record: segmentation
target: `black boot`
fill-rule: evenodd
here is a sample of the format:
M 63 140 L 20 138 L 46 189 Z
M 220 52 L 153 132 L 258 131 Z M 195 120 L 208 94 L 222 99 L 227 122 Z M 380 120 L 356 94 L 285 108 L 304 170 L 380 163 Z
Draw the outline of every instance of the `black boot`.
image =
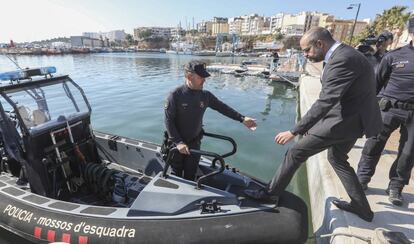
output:
M 398 206 L 402 206 L 404 202 L 404 200 L 401 193 L 401 190 L 395 189 L 387 189 L 386 191 L 389 196 L 389 201 L 394 205 Z

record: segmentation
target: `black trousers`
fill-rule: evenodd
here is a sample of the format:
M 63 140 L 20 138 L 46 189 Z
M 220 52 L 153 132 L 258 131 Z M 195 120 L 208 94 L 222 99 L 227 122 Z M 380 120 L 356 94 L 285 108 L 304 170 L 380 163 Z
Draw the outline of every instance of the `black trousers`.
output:
M 380 134 L 367 140 L 364 146 L 358 168 L 357 174 L 360 182 L 363 183 L 369 183 L 374 173 L 382 152 L 390 135 L 397 129 L 400 128 L 400 138 L 397 158 L 392 165 L 389 172 L 389 180 L 390 178 L 389 189 L 402 190 L 404 186 L 408 184 L 413 166 L 414 162 L 414 126 L 413 115 L 414 111 L 410 110 L 404 110 L 396 108 L 391 108 L 387 111 L 382 111 L 383 128 Z
M 357 139 L 337 139 L 320 137 L 313 135 L 307 135 L 301 139 L 288 150 L 282 164 L 268 186 L 268 193 L 275 195 L 280 195 L 288 185 L 296 171 L 309 157 L 328 149 L 328 160 L 341 181 L 348 194 L 351 199 L 351 204 L 362 209 L 364 211 L 369 211 L 371 210 L 365 194 L 359 182 L 354 170 L 347 161 L 348 157 L 347 155 L 354 145 Z
M 185 155 L 178 152 L 176 152 L 173 156 L 171 164 L 173 174 L 188 180 L 195 180 L 195 178 L 199 163 L 200 159 L 200 155 Z M 195 149 L 199 150 L 201 145 L 201 141 L 200 140 L 196 140 L 192 142 L 187 144 L 187 146 L 191 149 Z

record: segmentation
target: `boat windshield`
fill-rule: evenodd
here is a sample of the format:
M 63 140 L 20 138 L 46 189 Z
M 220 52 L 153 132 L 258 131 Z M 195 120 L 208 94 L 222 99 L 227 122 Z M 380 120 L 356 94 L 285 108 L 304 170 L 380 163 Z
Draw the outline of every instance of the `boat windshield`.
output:
M 18 113 L 22 121 L 20 121 L 20 126 L 24 125 L 29 131 L 43 127 L 47 124 L 70 119 L 90 112 L 89 108 L 80 90 L 69 80 L 64 80 L 57 83 L 44 85 L 43 84 L 23 87 L 4 92 L 1 102 L 4 110 L 9 111 L 12 115 Z M 13 107 L 17 108 L 16 112 Z

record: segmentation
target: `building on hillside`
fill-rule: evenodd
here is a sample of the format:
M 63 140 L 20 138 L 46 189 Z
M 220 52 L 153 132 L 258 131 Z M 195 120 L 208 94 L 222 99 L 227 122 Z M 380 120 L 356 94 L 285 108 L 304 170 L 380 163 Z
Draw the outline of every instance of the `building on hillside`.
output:
M 203 21 L 197 24 L 197 31 L 202 34 L 210 35 L 212 34 L 212 30 L 213 22 L 211 21 Z
M 71 36 L 70 38 L 71 46 L 74 47 L 80 47 L 85 48 L 83 47 L 90 48 L 103 47 L 104 45 L 104 44 L 103 40 L 99 39 L 91 38 L 84 36 Z
M 270 17 L 270 24 L 269 28 L 271 33 L 281 32 L 280 31 L 283 25 L 283 18 L 285 14 L 283 13 L 279 13 L 275 15 Z
M 214 17 L 212 25 L 212 35 L 215 36 L 218 34 L 227 34 L 229 33 L 229 29 L 228 18 L 220 17 Z
M 104 32 L 84 32 L 83 31 L 82 36 L 94 39 L 107 39 L 111 42 L 124 41 L 126 37 L 126 34 L 124 30 L 112 30 L 114 31 Z
M 109 41 L 114 42 L 121 41 L 125 41 L 126 37 L 126 34 L 124 30 L 115 30 L 107 32 L 104 33 L 104 37 L 109 39 Z
M 82 36 L 95 39 L 101 39 L 102 35 L 101 33 L 95 32 L 84 32 L 83 31 Z
M 319 24 L 319 18 L 320 20 L 319 14 L 321 13 L 315 12 L 299 12 L 301 13 L 291 15 L 291 14 L 284 15 L 282 28 L 286 26 L 296 26 L 302 25 L 303 27 L 303 33 L 304 33 L 312 27 L 320 25 Z
M 327 14 L 316 12 L 310 12 L 302 12 L 295 14 L 291 14 L 279 13 L 275 15 L 270 17 L 270 23 L 269 28 L 271 33 L 281 32 L 282 34 L 295 35 L 301 35 L 311 28 L 315 26 L 319 26 L 321 21 L 325 21 Z M 299 29 L 302 27 L 301 34 Z
M 142 36 L 142 33 L 148 33 L 150 38 L 163 38 L 167 39 L 171 38 L 172 34 L 171 33 L 172 28 L 168 27 L 139 27 L 134 29 L 134 39 L 136 40 L 140 40 Z
M 257 35 L 262 34 L 262 31 L 265 25 L 265 21 L 266 21 L 264 17 L 257 14 L 253 14 L 249 15 L 241 16 L 242 20 L 243 18 L 242 26 L 242 30 L 241 34 L 244 35 Z
M 329 24 L 327 23 L 333 22 L 335 18 L 333 15 L 331 15 L 324 13 L 320 13 L 319 16 L 319 21 L 318 26 L 321 27 L 325 28 L 328 27 Z
M 234 18 L 229 18 L 229 34 L 233 34 L 240 35 L 242 34 L 242 27 L 243 21 L 244 21 L 242 17 L 232 17 Z
M 290 24 L 292 25 L 283 25 L 280 32 L 281 32 L 281 34 L 288 36 L 300 36 L 304 34 L 305 25 L 294 24 Z
M 171 38 L 176 39 L 178 39 L 184 36 L 185 36 L 186 32 L 185 31 L 182 27 L 178 26 L 180 27 L 171 28 Z
M 56 48 L 69 48 L 71 47 L 71 43 L 64 42 L 60 42 L 61 41 L 57 42 L 53 42 L 51 43 L 51 47 Z
M 325 28 L 329 29 L 334 39 L 341 42 L 349 42 L 354 24 L 354 20 L 334 20 L 332 21 L 327 23 L 325 27 Z M 363 21 L 357 21 L 355 25 L 355 29 L 354 29 L 353 34 L 354 38 L 356 36 L 364 30 L 368 25 L 368 23 Z
M 270 31 L 271 18 L 269 17 L 263 17 L 263 25 L 260 30 L 261 34 L 265 35 L 272 34 L 271 29 Z

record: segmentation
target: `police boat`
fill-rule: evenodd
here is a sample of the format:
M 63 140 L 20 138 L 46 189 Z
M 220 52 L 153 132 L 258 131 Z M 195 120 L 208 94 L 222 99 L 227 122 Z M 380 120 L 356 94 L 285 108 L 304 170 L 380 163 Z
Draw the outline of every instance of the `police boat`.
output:
M 264 183 L 226 165 L 224 158 L 236 152 L 236 143 L 229 137 L 205 133 L 214 138 L 227 141 L 233 145 L 233 150 L 223 155 L 199 150 L 191 152 L 202 155 L 199 168 L 197 181 L 189 181 L 170 174 L 169 157 L 174 149 L 143 141 L 95 131 L 90 126 L 91 107 L 82 89 L 67 75 L 54 75 L 56 67 L 44 67 L 0 74 L 1 85 L 0 90 L 0 150 L 1 156 L 0 171 L 0 226 L 34 243 L 66 242 L 84 244 L 127 243 L 304 243 L 307 238 L 308 227 L 307 208 L 302 199 L 289 192 L 282 194 L 278 203 L 257 201 L 247 198 L 243 193 L 245 189 L 256 189 L 263 187 Z

